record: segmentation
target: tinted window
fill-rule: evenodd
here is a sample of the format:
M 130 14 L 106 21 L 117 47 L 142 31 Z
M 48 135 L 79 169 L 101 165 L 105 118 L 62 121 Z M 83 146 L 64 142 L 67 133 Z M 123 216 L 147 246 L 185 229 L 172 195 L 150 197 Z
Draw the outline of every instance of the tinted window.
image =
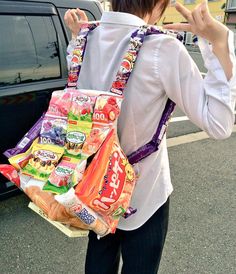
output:
M 56 78 L 60 77 L 60 67 L 57 37 L 51 17 L 25 16 L 1 15 L 0 20 L 0 86 L 9 85 L 47 79 Z

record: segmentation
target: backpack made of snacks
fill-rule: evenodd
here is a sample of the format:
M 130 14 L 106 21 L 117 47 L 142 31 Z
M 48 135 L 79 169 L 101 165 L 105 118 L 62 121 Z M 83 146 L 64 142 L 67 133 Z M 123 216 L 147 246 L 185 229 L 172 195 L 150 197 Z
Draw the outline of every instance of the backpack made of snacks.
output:
M 12 166 L 0 165 L 0 171 L 26 193 L 34 203 L 42 209 L 51 219 L 80 228 L 91 229 L 101 236 L 115 232 L 119 220 L 121 216 L 126 218 L 135 213 L 136 209 L 129 207 L 130 200 L 135 186 L 136 177 L 132 165 L 143 159 L 158 149 L 167 127 L 167 123 L 175 105 L 172 101 L 168 99 L 157 129 L 151 141 L 140 148 L 127 157 L 120 147 L 117 134 L 117 119 L 120 113 L 124 90 L 135 64 L 139 51 L 146 36 L 153 34 L 159 34 L 164 32 L 150 26 L 142 26 L 132 33 L 128 49 L 123 58 L 120 68 L 112 85 L 110 91 L 85 90 L 79 88 L 79 76 L 84 56 L 88 34 L 96 28 L 99 23 L 91 23 L 82 28 L 76 40 L 76 46 L 73 52 L 72 61 L 69 70 L 67 89 L 53 92 L 47 111 L 29 132 L 23 137 L 31 141 L 24 146 L 24 150 L 16 148 L 4 152 Z M 21 140 L 18 144 L 23 144 Z

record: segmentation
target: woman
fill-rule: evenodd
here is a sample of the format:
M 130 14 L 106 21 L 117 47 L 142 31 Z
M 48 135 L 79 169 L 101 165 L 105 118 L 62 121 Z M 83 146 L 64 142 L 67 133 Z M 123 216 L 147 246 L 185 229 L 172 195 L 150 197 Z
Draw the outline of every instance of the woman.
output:
M 199 36 L 199 44 L 208 73 L 204 79 L 183 45 L 176 39 L 168 35 L 152 35 L 146 38 L 140 52 L 134 69 L 127 85 L 118 125 L 118 132 L 121 145 L 127 155 L 149 141 L 153 135 L 160 120 L 162 112 L 168 97 L 175 102 L 180 109 L 185 112 L 189 119 L 213 138 L 222 139 L 230 136 L 234 122 L 235 90 L 235 60 L 233 44 L 233 34 L 222 24 L 213 19 L 209 13 L 207 3 L 204 1 L 191 12 L 180 4 L 176 4 L 176 8 L 187 20 L 189 24 L 176 24 L 164 27 L 182 31 L 190 31 Z M 173 189 L 171 184 L 166 142 L 165 137 L 159 150 L 135 165 L 135 170 L 140 175 L 131 201 L 131 206 L 139 210 L 128 219 L 122 219 L 115 234 L 106 236 L 98 241 L 93 231 L 89 235 L 89 240 L 86 261 L 85 273 L 112 274 L 117 274 L 121 252 L 123 261 L 122 273 L 128 274 L 157 273 L 168 226 L 169 197 Z M 104 12 L 99 26 L 89 36 L 84 60 L 80 76 L 80 88 L 103 90 L 109 90 L 128 44 L 130 34 L 141 25 L 147 24 L 154 24 L 162 15 L 168 4 L 169 0 L 111 0 L 113 12 Z M 72 39 L 68 48 L 68 61 L 71 62 L 71 54 L 75 45 L 75 39 L 83 22 L 87 21 L 86 15 L 78 9 L 66 11 L 65 20 L 72 33 Z M 208 40 L 211 46 L 204 39 Z

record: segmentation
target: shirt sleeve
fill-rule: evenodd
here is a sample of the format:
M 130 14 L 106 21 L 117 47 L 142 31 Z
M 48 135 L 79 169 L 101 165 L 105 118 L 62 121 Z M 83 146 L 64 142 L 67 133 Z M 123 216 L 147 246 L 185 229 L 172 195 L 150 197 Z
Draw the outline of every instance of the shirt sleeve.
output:
M 234 121 L 234 113 L 236 93 L 235 58 L 233 40 L 233 33 L 229 30 L 228 42 L 231 60 L 233 64 L 233 77 L 228 82 L 221 65 L 206 41 L 199 39 L 199 45 L 204 61 L 205 66 L 208 71 L 204 79 L 197 66 L 182 43 L 170 37 L 163 39 L 161 46 L 158 50 L 157 67 L 159 77 L 167 96 L 176 103 L 179 108 L 188 116 L 191 121 L 204 131 L 211 137 L 215 139 L 223 139 L 229 137 L 232 132 Z

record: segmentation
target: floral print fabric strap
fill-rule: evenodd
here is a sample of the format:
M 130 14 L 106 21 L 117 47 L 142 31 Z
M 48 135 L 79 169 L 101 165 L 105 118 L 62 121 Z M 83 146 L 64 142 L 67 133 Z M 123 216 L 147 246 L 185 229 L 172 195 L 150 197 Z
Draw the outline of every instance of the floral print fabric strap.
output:
M 124 89 L 127 83 L 132 71 L 140 49 L 143 43 L 144 39 L 147 34 L 148 30 L 148 26 L 145 25 L 140 27 L 135 31 L 131 34 L 130 42 L 128 48 L 128 49 L 121 63 L 121 65 L 116 75 L 116 79 L 113 81 L 112 86 L 110 90 L 110 92 L 121 95 L 123 95 Z
M 73 55 L 71 60 L 71 64 L 68 75 L 67 86 L 69 88 L 78 88 L 79 82 L 78 84 L 78 80 L 83 60 L 86 46 L 87 42 L 87 37 L 90 32 L 96 28 L 99 24 L 99 22 L 95 22 L 97 23 L 91 23 L 85 24 L 83 25 L 79 34 L 76 39 L 75 44 L 76 42 L 76 46 L 73 52 Z

